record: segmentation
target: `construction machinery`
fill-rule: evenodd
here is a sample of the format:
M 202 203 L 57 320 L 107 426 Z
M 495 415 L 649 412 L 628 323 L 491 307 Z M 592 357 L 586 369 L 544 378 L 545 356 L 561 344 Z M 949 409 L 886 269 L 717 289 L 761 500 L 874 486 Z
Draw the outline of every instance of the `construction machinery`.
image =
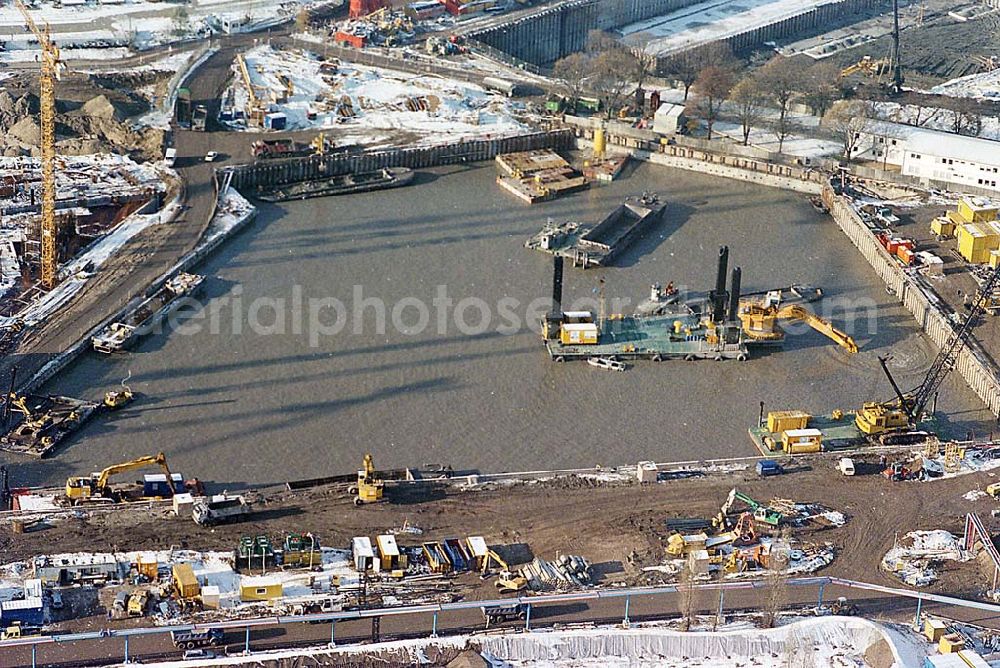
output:
M 217 524 L 238 518 L 253 512 L 251 504 L 241 495 L 235 495 L 221 494 L 197 500 L 192 507 L 192 519 L 197 525 L 205 526 Z
M 886 445 L 910 442 L 924 432 L 913 432 L 917 424 L 924 419 L 924 411 L 928 402 L 937 392 L 944 380 L 957 362 L 959 354 L 965 347 L 972 335 L 974 325 L 984 311 L 984 302 L 980 300 L 973 302 L 961 327 L 953 329 L 919 385 L 909 392 L 901 392 L 887 365 L 888 357 L 880 357 L 879 362 L 896 395 L 894 399 L 886 402 L 868 402 L 856 413 L 855 424 L 864 435 Z M 987 295 L 1000 285 L 1000 267 L 995 269 L 981 288 Z
M 848 66 L 841 70 L 841 77 L 846 77 L 856 73 L 861 73 L 867 76 L 878 77 L 889 71 L 890 63 L 888 58 L 875 59 L 870 55 L 864 55 L 859 61 Z
M 750 509 L 754 521 L 774 526 L 778 526 L 784 518 L 780 512 L 758 502 L 749 496 L 733 488 L 730 492 L 716 519 L 716 525 L 723 529 L 728 523 L 727 517 L 736 501 L 740 501 Z
M 246 105 L 245 111 L 248 124 L 262 126 L 266 109 L 257 94 L 256 87 L 253 83 L 249 73 L 247 64 L 243 54 L 237 54 L 236 59 L 244 84 L 248 92 L 248 99 Z
M 524 577 L 505 570 L 499 573 L 494 583 L 498 593 L 516 593 L 525 590 L 528 586 L 528 580 Z
M 45 457 L 63 440 L 75 431 L 94 414 L 98 407 L 97 403 L 60 395 L 30 395 L 20 396 L 10 391 L 5 409 L 5 418 L 12 409 L 24 415 L 22 421 L 0 438 L 0 449 L 38 457 Z
M 51 39 L 47 22 L 42 29 L 34 22 L 23 0 L 13 0 L 23 16 L 28 29 L 33 33 L 41 48 L 40 71 L 40 140 L 43 194 L 41 208 L 41 283 L 45 289 L 50 290 L 55 287 L 57 279 L 57 264 L 55 204 L 56 200 L 55 165 L 56 158 L 55 143 L 55 81 L 60 79 L 63 64 L 60 59 L 60 52 Z
M 13 621 L 11 624 L 0 629 L 0 640 L 4 641 L 32 637 L 37 637 L 41 635 L 41 627 L 24 625 L 19 621 Z
M 798 304 L 780 306 L 776 304 L 741 303 L 739 315 L 744 332 L 750 340 L 761 342 L 778 342 L 784 340 L 785 334 L 777 321 L 787 320 L 804 322 L 816 331 L 831 339 L 851 354 L 858 353 L 858 347 L 853 338 L 827 321 Z
M 110 466 L 97 473 L 82 477 L 71 477 L 67 479 L 65 489 L 65 497 L 74 505 L 89 502 L 115 502 L 122 499 L 121 493 L 113 490 L 108 486 L 109 478 L 114 475 L 141 468 L 152 466 L 159 466 L 165 474 L 168 482 L 167 488 L 172 490 L 172 476 L 164 453 L 160 452 L 156 455 L 140 457 L 130 461 Z
M 130 387 L 126 384 L 131 376 L 130 370 L 126 377 L 122 379 L 121 384 L 122 390 L 110 390 L 105 393 L 103 403 L 104 407 L 110 410 L 117 410 L 128 404 L 134 399 L 134 395 Z
M 354 503 L 359 506 L 366 503 L 374 503 L 383 499 L 384 491 L 384 481 L 374 466 L 372 454 L 367 452 L 363 461 L 363 468 L 358 471 L 356 485 L 350 488 L 349 493 L 355 495 Z
M 132 617 L 141 617 L 145 616 L 148 603 L 150 597 L 148 590 L 141 589 L 133 592 L 128 598 L 127 609 L 127 616 Z

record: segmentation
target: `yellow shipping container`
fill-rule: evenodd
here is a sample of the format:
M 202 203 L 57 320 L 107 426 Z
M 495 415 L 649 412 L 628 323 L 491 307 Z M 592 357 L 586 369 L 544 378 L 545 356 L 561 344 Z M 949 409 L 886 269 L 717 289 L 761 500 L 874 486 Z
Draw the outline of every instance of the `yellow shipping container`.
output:
M 560 334 L 560 341 L 565 345 L 596 344 L 598 340 L 598 334 L 596 324 L 592 323 L 568 323 L 561 326 Z
M 973 222 L 973 221 L 964 219 L 957 211 L 946 211 L 945 216 L 948 220 L 957 226 Z
M 187 599 L 197 597 L 200 593 L 200 585 L 194 573 L 193 568 L 190 563 L 173 564 L 172 570 L 173 582 L 178 595 L 181 599 Z
M 800 428 L 783 431 L 781 435 L 782 439 L 783 450 L 789 454 L 815 453 L 821 451 L 822 433 L 817 429 L 804 429 Z
M 998 207 L 994 205 L 986 198 L 977 198 L 963 197 L 960 201 L 958 207 L 958 212 L 961 217 L 968 222 L 989 222 L 997 219 Z
M 998 249 L 1000 245 L 1000 233 L 985 225 L 977 223 L 968 223 L 957 228 L 956 235 L 960 255 L 969 262 L 978 264 L 987 262 L 989 258 L 989 251 Z
M 283 593 L 283 587 L 281 582 L 273 578 L 267 577 L 247 577 L 242 580 L 240 584 L 240 597 L 241 601 L 271 601 L 282 597 Z
M 927 618 L 925 621 L 924 634 L 930 642 L 936 643 L 947 633 L 947 626 L 943 621 L 935 619 Z
M 943 238 L 949 238 L 955 235 L 956 224 L 947 217 L 938 217 L 933 220 L 931 224 L 931 229 L 932 233 Z
M 768 431 L 775 433 L 781 433 L 789 430 L 802 429 L 807 426 L 810 415 L 802 411 L 791 410 L 789 411 L 777 411 L 769 412 L 767 418 L 767 425 Z
M 938 644 L 938 651 L 942 654 L 954 653 L 965 649 L 965 642 L 963 637 L 957 633 L 952 633 L 941 637 Z

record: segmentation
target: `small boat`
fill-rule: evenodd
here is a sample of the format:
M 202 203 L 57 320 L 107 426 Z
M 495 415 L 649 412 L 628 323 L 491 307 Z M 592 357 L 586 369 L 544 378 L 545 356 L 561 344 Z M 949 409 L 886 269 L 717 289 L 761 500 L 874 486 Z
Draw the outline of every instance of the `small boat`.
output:
M 812 196 L 808 199 L 815 210 L 821 213 L 828 213 L 829 211 L 828 207 L 826 206 L 821 197 L 817 196 Z
M 624 363 L 609 358 L 601 357 L 592 357 L 587 360 L 589 365 L 599 368 L 616 371 L 625 371 L 627 367 Z
M 349 194 L 406 186 L 413 180 L 414 174 L 413 170 L 403 167 L 393 167 L 374 171 L 342 175 L 272 187 L 259 188 L 257 195 L 258 199 L 269 202 L 280 202 L 310 198 Z

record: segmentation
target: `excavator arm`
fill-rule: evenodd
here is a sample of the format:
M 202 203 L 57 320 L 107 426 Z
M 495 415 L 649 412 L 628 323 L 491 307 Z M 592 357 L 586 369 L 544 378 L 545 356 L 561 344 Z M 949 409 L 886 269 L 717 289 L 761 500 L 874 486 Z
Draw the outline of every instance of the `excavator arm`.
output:
M 776 314 L 779 319 L 803 321 L 816 331 L 828 337 L 850 353 L 858 353 L 858 347 L 852 337 L 835 327 L 828 321 L 818 316 L 798 304 L 783 306 Z
M 165 454 L 161 452 L 154 456 L 145 456 L 123 463 L 107 467 L 100 474 L 96 482 L 97 489 L 104 489 L 107 485 L 109 478 L 114 475 L 144 467 L 157 465 L 162 468 L 167 477 L 168 484 L 172 484 L 171 481 L 172 475 L 167 465 Z

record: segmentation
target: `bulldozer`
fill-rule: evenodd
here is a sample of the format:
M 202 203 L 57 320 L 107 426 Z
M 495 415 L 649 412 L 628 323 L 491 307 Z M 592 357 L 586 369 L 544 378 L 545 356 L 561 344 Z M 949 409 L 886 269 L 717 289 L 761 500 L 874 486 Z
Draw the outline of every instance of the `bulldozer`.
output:
M 131 372 L 129 371 L 126 377 L 122 379 L 121 384 L 122 390 L 110 390 L 105 393 L 103 401 L 104 407 L 110 410 L 117 410 L 130 403 L 134 399 L 134 395 L 131 389 L 126 383 L 131 377 Z
M 494 583 L 498 592 L 502 594 L 507 593 L 516 593 L 525 590 L 528 586 L 528 582 L 526 578 L 506 570 L 499 573 L 497 579 Z
M 805 322 L 813 329 L 834 341 L 849 353 L 854 354 L 858 352 L 858 347 L 852 337 L 835 327 L 828 321 L 816 315 L 800 305 L 796 304 L 782 306 L 767 302 L 741 304 L 739 314 L 744 334 L 751 340 L 764 342 L 771 341 L 777 342 L 785 339 L 785 333 L 777 322 L 781 320 L 791 320 Z
M 891 68 L 891 62 L 889 58 L 884 58 L 876 59 L 869 55 L 864 55 L 859 61 L 848 66 L 841 70 L 841 77 L 846 77 L 859 72 L 867 76 L 878 77 L 888 73 Z
M 89 502 L 115 502 L 121 500 L 121 495 L 110 488 L 108 482 L 110 477 L 117 474 L 149 466 L 159 466 L 165 474 L 168 482 L 168 486 L 172 484 L 172 475 L 167 465 L 165 454 L 161 452 L 154 456 L 145 456 L 126 462 L 110 466 L 97 473 L 87 476 L 71 477 L 67 479 L 65 489 L 65 498 L 73 505 Z
M 384 493 L 384 482 L 375 468 L 371 453 L 366 453 L 363 462 L 363 468 L 358 471 L 357 484 L 349 489 L 349 493 L 355 495 L 354 503 L 358 506 L 369 503 L 374 503 L 382 500 Z

